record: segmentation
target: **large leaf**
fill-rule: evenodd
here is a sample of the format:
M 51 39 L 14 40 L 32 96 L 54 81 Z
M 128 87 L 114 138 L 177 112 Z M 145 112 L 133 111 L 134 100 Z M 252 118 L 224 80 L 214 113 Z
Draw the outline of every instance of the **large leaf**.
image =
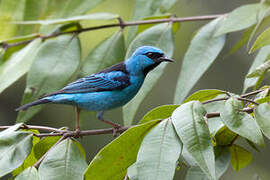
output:
M 67 83 L 78 68 L 80 63 L 80 55 L 81 51 L 79 39 L 76 37 L 66 35 L 64 36 L 60 36 L 56 38 L 45 41 L 40 47 L 35 57 L 32 65 L 28 73 L 26 87 L 23 99 L 21 104 L 25 104 L 33 101 L 37 99 L 44 94 L 52 92 L 58 90 L 63 87 Z M 21 111 L 17 117 L 17 121 L 21 122 L 25 122 L 42 109 L 42 106 L 33 107 L 27 111 Z
M 142 0 L 136 0 L 134 6 L 134 10 L 132 20 L 139 20 L 150 16 L 163 14 L 165 13 L 175 4 L 176 0 L 146 0 L 148 1 Z M 127 39 L 127 44 L 131 44 L 130 43 L 136 35 L 138 27 L 133 27 L 129 28 Z
M 12 174 L 14 176 L 18 175 L 20 173 L 29 167 L 34 165 L 37 161 L 38 160 L 35 155 L 34 150 L 34 148 L 39 141 L 40 138 L 35 136 L 33 136 L 32 147 L 31 151 L 30 153 L 24 161 L 23 164 L 13 171 Z M 40 133 L 36 130 L 24 130 L 22 131 L 27 131 L 37 134 L 38 134 Z
M 136 160 L 138 150 L 143 139 L 147 132 L 161 121 L 153 121 L 133 127 L 126 131 L 113 141 L 104 147 L 94 158 L 89 165 L 85 173 L 85 180 L 91 180 L 93 179 L 98 180 L 102 180 L 107 179 L 114 180 L 123 179 L 126 174 L 127 168 L 133 164 Z
M 218 150 L 217 149 L 216 147 L 215 152 L 218 151 L 218 152 L 215 159 L 215 166 L 217 179 L 218 179 L 225 173 L 228 168 L 230 164 L 231 157 L 230 156 L 229 148 L 220 146 Z
M 172 25 L 167 23 L 163 23 L 163 24 L 156 25 L 144 31 L 138 35 L 130 45 L 127 51 L 126 58 L 129 58 L 136 48 L 137 48 L 144 45 L 150 45 L 158 47 L 163 50 L 165 54 L 169 57 L 173 56 L 174 43 L 172 29 Z M 126 105 L 123 108 L 124 124 L 127 125 L 131 125 L 139 106 L 157 82 L 159 78 L 160 78 L 167 63 L 161 63 L 163 64 L 159 65 L 156 69 L 149 73 L 147 77 L 144 82 L 143 86 L 139 92 L 132 101 L 131 101 Z
M 255 119 L 257 122 L 260 128 L 266 137 L 270 139 L 270 105 L 268 103 L 264 103 L 262 104 L 261 104 L 256 107 L 255 106 L 254 115 L 255 115 Z
M 262 47 L 270 44 L 270 38 L 269 40 L 270 32 L 270 28 L 268 28 L 263 32 L 261 33 L 255 41 L 250 50 L 251 53 L 257 50 L 258 49 L 262 48 Z
M 158 119 L 160 120 L 165 119 L 170 117 L 174 110 L 178 107 L 180 106 L 178 105 L 164 105 L 157 107 L 148 112 L 142 119 L 139 123 L 139 124 L 143 124 L 144 123 L 152 120 L 156 120 Z
M 69 23 L 76 22 L 84 20 L 107 20 L 114 19 L 118 17 L 118 15 L 110 13 L 92 13 L 94 14 L 89 14 L 78 16 L 71 17 L 60 19 L 54 19 L 31 21 L 17 21 L 13 23 L 18 24 L 38 24 L 45 25 L 56 24 Z
M 223 125 L 218 131 L 213 134 L 215 142 L 216 145 L 225 146 L 230 145 L 234 139 L 237 135 L 237 134 L 232 131 L 227 127 Z
M 228 168 L 230 164 L 230 156 L 229 149 L 225 147 L 220 147 L 219 150 L 220 151 L 215 160 L 215 166 L 217 179 L 218 179 L 225 173 Z M 206 174 L 202 171 L 200 167 L 196 166 L 191 166 L 188 170 L 186 175 L 185 180 L 196 180 L 198 179 L 203 180 L 207 180 L 209 179 Z
M 268 56 L 269 56 L 270 52 L 270 46 L 266 46 L 261 49 L 260 50 L 257 55 L 248 72 L 248 74 L 249 74 L 254 71 L 257 67 L 264 63 Z M 256 85 L 256 84 L 259 79 L 258 77 L 255 77 L 251 78 L 246 78 L 244 82 L 243 92 L 246 92 L 247 89 Z
M 124 60 L 125 54 L 125 45 L 124 38 L 122 30 L 120 30 L 102 42 L 96 47 L 94 49 L 86 58 L 83 65 L 82 70 L 82 76 L 85 76 L 94 73 L 98 72 L 98 71 Z
M 163 19 L 167 19 L 171 17 L 173 17 L 171 16 L 173 15 L 168 13 L 163 15 L 149 16 L 148 17 L 141 19 L 144 20 L 150 20 Z M 142 24 L 138 26 L 138 30 L 137 32 L 138 34 L 151 27 L 155 25 L 156 24 Z M 175 22 L 174 22 L 172 26 L 172 29 L 174 33 L 179 29 L 179 23 Z
M 40 140 L 34 147 L 34 153 L 36 158 L 39 159 L 56 143 L 60 138 L 60 136 L 54 136 L 50 137 L 45 137 Z
M 49 0 L 50 1 L 47 6 L 48 6 L 46 10 L 47 12 L 44 14 L 49 15 L 49 19 L 55 19 L 60 17 L 64 18 L 65 17 L 70 17 L 80 15 L 85 13 L 91 9 L 95 7 L 99 4 L 105 0 L 75 0 L 77 1 L 71 0 L 57 1 L 53 0 Z M 49 1 L 48 0 L 44 0 L 47 1 Z
M 20 166 L 24 161 L 31 151 L 32 147 L 32 142 L 33 136 L 30 132 L 17 131 L 22 124 L 17 124 L 5 130 L 0 133 L 0 177 L 1 177 L 9 173 Z
M 200 167 L 196 166 L 193 166 L 189 168 L 186 174 L 185 179 L 186 180 L 208 180 L 208 178 L 204 172 L 202 171 Z
M 95 7 L 99 4 L 105 0 L 57 0 L 58 1 L 52 0 L 39 0 L 39 2 L 41 1 L 47 3 L 43 6 L 46 6 L 46 8 L 43 12 L 42 15 L 46 17 L 42 18 L 43 19 L 56 19 L 77 16 L 84 14 L 91 9 Z M 51 30 L 60 25 L 56 25 L 55 24 L 51 25 L 41 26 L 41 27 L 40 31 L 44 34 L 45 34 L 52 31 Z
M 39 179 L 42 180 L 53 180 L 60 179 L 73 180 L 83 179 L 83 173 L 86 168 L 87 168 L 87 164 L 81 153 L 81 152 L 75 143 L 70 139 L 66 139 L 48 151 L 48 153 L 45 158 L 40 165 L 39 170 L 38 168 Z
M 261 145 L 259 146 L 264 146 L 264 141 L 259 127 L 255 120 L 252 117 L 252 116 L 245 112 L 240 112 L 243 108 L 242 102 L 233 97 L 226 101 L 224 109 L 221 109 L 220 115 L 221 119 L 223 122 L 229 129 L 243 137 L 248 139 L 256 144 Z
M 175 95 L 174 100 L 175 103 L 181 103 L 195 84 L 204 73 L 210 66 L 214 61 L 222 49 L 225 43 L 225 35 L 220 36 L 216 38 L 213 34 L 216 30 L 220 23 L 222 19 L 220 18 L 209 23 L 201 28 L 192 40 L 190 45 L 184 57 L 183 63 L 181 69 L 176 87 Z
M 262 77 L 263 75 L 269 71 L 270 67 L 270 62 L 268 59 L 266 62 L 257 67 L 250 73 L 246 76 L 247 78 Z
M 31 65 L 41 41 L 40 39 L 36 39 L 21 50 L 13 55 L 10 59 L 3 64 L 0 69 L 0 93 L 12 84 L 26 73 L 29 69 Z
M 215 89 L 207 89 L 203 90 L 200 90 L 194 93 L 187 98 L 185 99 L 184 103 L 191 101 L 192 101 L 196 100 L 201 102 L 206 101 L 212 99 L 213 99 L 219 95 L 222 94 L 224 94 L 224 91 Z
M 1 40 L 15 36 L 17 32 L 17 25 L 15 24 L 10 23 L 11 21 L 18 20 L 23 20 L 24 1 L 15 1 L 5 0 L 1 0 L 0 3 L 0 40 Z
M 23 18 L 24 19 L 18 19 L 12 20 L 12 22 L 17 21 L 23 21 L 36 20 L 41 18 L 45 9 L 46 9 L 47 3 L 49 1 L 41 0 L 38 1 L 34 0 L 25 0 L 20 2 L 24 3 Z M 34 32 L 38 32 L 39 28 L 39 25 L 28 25 L 26 26 L 22 25 L 18 25 L 17 35 L 28 35 Z
M 38 173 L 36 168 L 34 167 L 30 167 L 26 169 L 25 169 L 22 173 L 17 176 L 16 176 L 15 180 L 36 180 L 40 179 L 38 177 Z
M 230 50 L 228 54 L 230 55 L 236 52 L 237 51 L 246 44 L 247 44 L 254 30 L 255 26 L 253 26 L 247 29 L 247 30 L 243 32 L 241 38 L 238 42 L 234 44 L 232 48 Z
M 227 33 L 241 30 L 249 27 L 255 24 L 258 20 L 257 18 L 260 13 L 264 14 L 264 12 L 268 10 L 269 6 L 267 4 L 255 3 L 257 4 L 252 4 L 244 5 L 234 10 L 222 21 L 221 25 L 218 29 L 215 34 L 215 36 L 219 36 Z
M 239 171 L 241 169 L 245 167 L 251 162 L 252 158 L 252 154 L 243 148 L 235 144 L 230 147 L 231 161 L 232 167 L 233 167 L 235 171 Z
M 137 156 L 136 165 L 137 167 L 138 179 L 157 180 L 173 179 L 178 158 L 182 149 L 182 144 L 180 140 L 175 131 L 170 118 L 164 120 L 152 129 L 144 138 Z
M 210 136 L 209 130 L 206 125 L 204 116 L 206 113 L 206 111 L 199 101 L 191 101 L 182 105 L 173 112 L 172 117 L 172 121 L 178 135 L 182 141 L 188 153 L 193 157 L 197 164 L 210 179 L 216 179 L 215 168 L 215 161 L 214 152 Z

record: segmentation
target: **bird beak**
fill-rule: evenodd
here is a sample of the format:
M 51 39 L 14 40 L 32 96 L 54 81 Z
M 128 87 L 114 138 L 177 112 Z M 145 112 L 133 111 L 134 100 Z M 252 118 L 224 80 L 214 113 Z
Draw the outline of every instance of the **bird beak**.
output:
M 163 57 L 158 58 L 159 61 L 172 62 L 174 62 L 174 60 L 165 56 Z

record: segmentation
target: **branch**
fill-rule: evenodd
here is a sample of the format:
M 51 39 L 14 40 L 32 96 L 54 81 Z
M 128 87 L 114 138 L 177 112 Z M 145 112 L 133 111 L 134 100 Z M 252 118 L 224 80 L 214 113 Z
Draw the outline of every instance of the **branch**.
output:
M 56 33 L 48 35 L 39 35 L 35 36 L 31 39 L 14 43 L 1 42 L 0 45 L 1 46 L 5 49 L 16 46 L 27 44 L 31 42 L 35 39 L 40 38 L 44 40 L 67 34 L 79 34 L 83 32 L 97 30 L 107 28 L 120 27 L 123 29 L 128 26 L 133 26 L 147 24 L 155 24 L 169 22 L 183 22 L 198 21 L 202 21 L 215 19 L 219 17 L 225 16 L 228 14 L 219 14 L 215 15 L 196 16 L 176 18 L 172 17 L 164 19 L 143 20 L 137 21 L 128 22 L 124 22 L 120 17 L 119 19 L 119 23 L 116 23 L 98 26 L 83 28 L 71 31 L 63 32 Z

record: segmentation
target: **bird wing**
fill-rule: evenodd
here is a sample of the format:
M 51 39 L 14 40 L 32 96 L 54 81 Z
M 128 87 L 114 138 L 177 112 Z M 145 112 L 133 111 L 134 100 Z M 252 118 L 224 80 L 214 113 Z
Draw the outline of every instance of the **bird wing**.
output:
M 67 93 L 80 93 L 93 92 L 106 91 L 119 90 L 123 89 L 129 85 L 130 83 L 128 74 L 125 73 L 121 71 L 113 71 L 111 72 L 101 73 L 95 74 L 81 78 L 69 84 L 62 89 L 54 93 L 46 95 L 47 96 L 58 94 Z

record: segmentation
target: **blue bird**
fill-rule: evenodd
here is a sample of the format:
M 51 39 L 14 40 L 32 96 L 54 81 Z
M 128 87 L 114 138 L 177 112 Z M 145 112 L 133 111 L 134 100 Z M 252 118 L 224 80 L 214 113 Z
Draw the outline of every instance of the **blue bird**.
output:
M 169 62 L 173 62 L 173 60 L 165 56 L 161 49 L 150 46 L 143 46 L 136 49 L 132 56 L 123 62 L 112 66 L 100 72 L 79 79 L 69 84 L 60 90 L 46 95 L 40 99 L 17 108 L 16 111 L 25 110 L 32 106 L 49 103 L 73 105 L 76 111 L 76 131 L 80 133 L 79 118 L 80 109 L 83 109 L 98 112 L 97 118 L 102 121 L 113 126 L 115 135 L 116 130 L 121 127 L 120 125 L 104 119 L 103 116 L 104 111 L 125 105 L 128 102 L 135 96 L 141 87 L 147 74 L 161 63 L 165 61 Z

